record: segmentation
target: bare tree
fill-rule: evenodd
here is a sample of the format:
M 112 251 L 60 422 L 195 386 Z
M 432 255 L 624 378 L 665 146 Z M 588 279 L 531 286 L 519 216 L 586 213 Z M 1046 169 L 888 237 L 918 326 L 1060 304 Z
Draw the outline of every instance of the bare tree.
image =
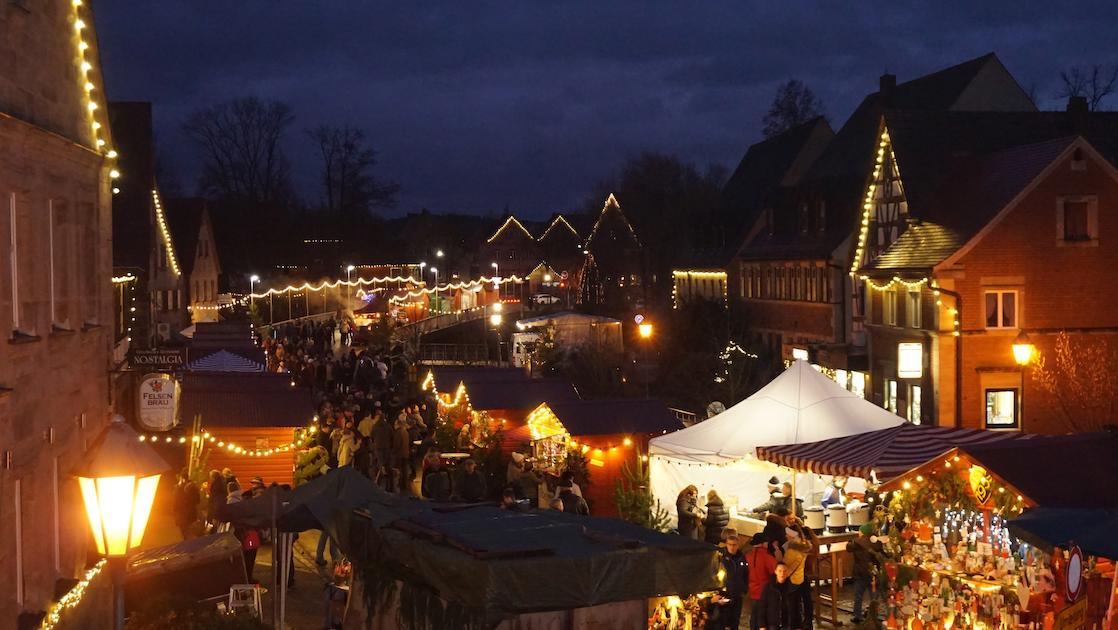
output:
M 1060 73 L 1063 85 L 1057 93 L 1057 98 L 1066 99 L 1072 97 L 1086 97 L 1090 111 L 1098 111 L 1103 100 L 1108 96 L 1113 93 L 1118 82 L 1118 65 L 1108 68 L 1100 64 L 1095 64 L 1089 67 L 1074 66 Z
M 763 132 L 764 137 L 771 137 L 788 129 L 822 115 L 824 107 L 822 101 L 805 85 L 797 79 L 789 79 L 778 87 L 770 108 L 763 118 L 764 127 Z
M 1034 380 L 1041 390 L 1053 398 L 1068 430 L 1077 432 L 1102 430 L 1107 424 L 1115 423 L 1115 405 L 1118 400 L 1118 380 L 1112 368 L 1118 355 L 1110 339 L 1099 336 L 1073 338 L 1064 331 L 1057 335 L 1051 356 L 1039 353 L 1031 372 Z
M 204 161 L 200 184 L 203 191 L 227 199 L 255 202 L 275 202 L 286 194 L 289 167 L 280 145 L 282 135 L 294 118 L 288 105 L 275 101 L 261 101 L 253 96 L 227 102 L 194 112 L 183 126 L 183 130 L 198 142 L 203 152 Z
M 391 182 L 381 183 L 370 172 L 376 164 L 376 152 L 367 145 L 364 132 L 352 126 L 336 127 L 323 125 L 306 132 L 318 145 L 322 161 L 322 181 L 325 197 L 326 211 L 341 217 L 364 216 L 376 207 L 386 208 L 394 206 L 399 188 L 397 184 Z

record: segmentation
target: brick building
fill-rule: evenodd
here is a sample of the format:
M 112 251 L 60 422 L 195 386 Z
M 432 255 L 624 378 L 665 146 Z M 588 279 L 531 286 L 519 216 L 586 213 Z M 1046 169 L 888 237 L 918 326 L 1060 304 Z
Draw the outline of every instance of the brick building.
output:
M 107 421 L 111 405 L 108 374 L 113 340 L 111 179 L 117 168 L 107 119 L 93 21 L 86 4 L 53 0 L 34 3 L 7 3 L 0 10 L 0 51 L 8 62 L 0 66 L 0 140 L 5 148 L 0 164 L 0 237 L 5 255 L 0 258 L 0 326 L 6 338 L 0 344 L 0 570 L 0 626 L 15 627 L 22 611 L 43 611 L 55 595 L 57 580 L 77 577 L 85 565 L 89 534 L 77 487 L 69 470 Z
M 776 360 L 808 357 L 854 392 L 867 392 L 868 353 L 860 308 L 862 285 L 849 275 L 867 181 L 871 178 L 881 117 L 887 112 L 949 112 L 956 111 L 1035 112 L 1035 106 L 994 54 L 990 54 L 898 85 L 893 75 L 882 75 L 878 91 L 868 95 L 834 136 L 816 120 L 751 147 L 750 151 L 774 156 L 770 159 L 744 160 L 733 178 L 752 185 L 737 209 L 752 217 L 752 225 L 729 269 L 730 293 L 743 299 L 746 316 L 757 338 Z M 742 172 L 744 166 L 757 172 L 749 176 Z
M 1096 290 L 1111 276 L 1118 261 L 1118 248 L 1104 236 L 1118 230 L 1118 217 L 1108 210 L 1118 204 L 1118 113 L 1087 113 L 1085 102 L 1074 98 L 1067 112 L 1001 113 L 888 113 L 882 118 L 874 177 L 867 188 L 863 230 L 859 234 L 853 270 L 866 285 L 864 318 L 869 344 L 870 398 L 913 421 L 976 428 L 1061 432 L 1076 429 L 1057 399 L 1045 391 L 1016 362 L 1011 345 L 1023 330 L 1051 367 L 1056 334 L 1066 332 L 1089 344 L 1112 343 L 1118 330 L 1118 317 L 1105 293 Z

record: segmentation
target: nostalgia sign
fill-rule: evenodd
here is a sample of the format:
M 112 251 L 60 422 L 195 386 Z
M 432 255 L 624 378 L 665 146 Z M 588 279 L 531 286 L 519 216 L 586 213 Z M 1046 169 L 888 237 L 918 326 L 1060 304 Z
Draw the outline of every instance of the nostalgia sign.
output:
M 179 395 L 179 387 L 177 381 L 169 374 L 154 373 L 143 376 L 138 391 L 138 419 L 141 426 L 145 429 L 151 431 L 166 431 L 171 429 L 175 423 Z

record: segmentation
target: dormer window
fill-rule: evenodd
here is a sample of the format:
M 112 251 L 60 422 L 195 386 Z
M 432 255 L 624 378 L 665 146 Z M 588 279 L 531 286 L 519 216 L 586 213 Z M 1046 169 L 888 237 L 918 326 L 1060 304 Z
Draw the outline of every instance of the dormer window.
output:
M 1087 166 L 1085 154 L 1082 149 L 1077 147 L 1073 152 L 1071 162 L 1071 171 L 1085 171 Z

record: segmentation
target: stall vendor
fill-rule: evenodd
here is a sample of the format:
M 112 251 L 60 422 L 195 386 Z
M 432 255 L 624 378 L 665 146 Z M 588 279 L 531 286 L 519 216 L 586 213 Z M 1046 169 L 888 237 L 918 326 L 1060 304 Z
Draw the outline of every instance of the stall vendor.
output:
M 847 499 L 845 492 L 845 486 L 847 482 L 847 477 L 843 476 L 834 476 L 831 484 L 824 492 L 821 501 L 822 506 L 826 509 L 833 504 L 846 505 Z

